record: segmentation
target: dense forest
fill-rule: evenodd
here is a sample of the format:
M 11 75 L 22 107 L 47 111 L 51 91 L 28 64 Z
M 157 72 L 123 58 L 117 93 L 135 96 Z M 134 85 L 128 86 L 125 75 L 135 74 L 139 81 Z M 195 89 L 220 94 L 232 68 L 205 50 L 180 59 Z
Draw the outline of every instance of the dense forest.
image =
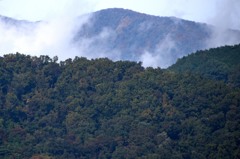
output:
M 240 44 L 197 52 L 181 59 L 174 65 L 167 69 L 161 69 L 145 68 L 141 66 L 141 62 L 119 61 L 114 62 L 106 58 L 90 60 L 80 57 L 59 62 L 57 57 L 39 56 L 41 57 L 30 56 L 18 53 L 5 55 L 0 59 L 0 158 L 7 159 L 19 158 L 44 159 L 54 158 L 58 159 L 73 158 L 126 158 L 187 159 L 203 159 L 207 158 L 218 159 L 240 159 Z

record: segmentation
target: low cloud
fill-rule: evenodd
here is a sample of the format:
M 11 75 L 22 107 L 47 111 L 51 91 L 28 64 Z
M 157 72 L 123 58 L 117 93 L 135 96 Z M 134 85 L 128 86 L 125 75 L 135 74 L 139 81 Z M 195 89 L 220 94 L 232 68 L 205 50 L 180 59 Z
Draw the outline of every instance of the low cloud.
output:
M 239 7 L 240 5 L 240 1 L 238 0 L 224 0 L 220 2 L 216 2 L 217 9 L 216 10 L 215 16 L 213 16 L 210 20 L 209 18 L 209 23 L 213 24 L 215 26 L 210 30 L 212 31 L 211 36 L 206 42 L 207 48 L 216 47 L 226 45 L 231 45 L 240 43 L 240 19 L 239 21 L 240 13 Z
M 230 30 L 226 28 L 213 27 L 211 30 L 211 34 L 209 39 L 207 39 L 206 44 L 206 48 L 212 48 L 227 45 L 232 45 L 240 43 L 240 31 L 236 30 Z
M 180 54 L 176 54 L 177 50 L 175 42 L 171 37 L 171 34 L 168 34 L 159 44 L 153 52 L 145 51 L 141 56 L 139 60 L 140 61 L 142 61 L 144 67 L 154 67 L 154 68 L 158 67 L 165 68 L 169 66 L 174 63 L 176 59 L 181 57 L 181 55 Z
M 37 56 L 42 55 L 48 55 L 51 57 L 57 55 L 60 59 L 64 59 L 76 56 L 80 54 L 76 47 L 72 43 L 72 39 L 75 34 L 77 30 L 76 29 L 82 27 L 80 26 L 87 22 L 89 17 L 87 16 L 83 16 L 76 18 L 60 18 L 56 19 L 46 22 L 40 22 L 36 23 L 24 22 L 19 21 L 16 23 L 6 23 L 6 21 L 2 19 L 0 22 L 0 34 L 3 36 L 0 40 L 0 55 L 18 52 Z
M 109 46 L 110 42 L 116 38 L 116 32 L 108 28 L 104 28 L 100 33 L 91 37 L 81 36 L 76 35 L 81 31 L 82 26 L 91 23 L 91 18 L 92 14 L 87 14 L 81 16 L 70 18 L 70 17 L 53 19 L 49 21 L 36 23 L 16 21 L 12 21 L 15 23 L 9 23 L 2 19 L 0 19 L 0 34 L 5 38 L 0 38 L 0 56 L 3 56 L 5 54 L 18 52 L 34 56 L 47 55 L 52 57 L 57 55 L 61 61 L 69 58 L 73 58 L 76 56 L 82 57 L 80 56 L 86 57 L 90 59 L 103 57 L 107 57 L 113 60 L 121 60 L 121 52 Z M 73 37 L 77 36 L 77 40 Z
M 76 41 L 73 42 L 73 43 L 78 51 L 81 53 L 81 56 L 84 56 L 91 59 L 94 58 L 108 57 L 109 58 L 113 60 L 120 60 L 121 58 L 121 51 L 117 50 L 112 47 L 111 46 L 112 41 L 114 41 L 117 35 L 116 31 L 106 27 L 105 29 L 104 27 L 100 33 L 95 35 L 92 37 L 83 37 L 76 35 L 78 36 Z
M 217 3 L 216 5 L 218 9 L 217 10 L 214 17 L 209 21 L 214 24 L 216 26 L 223 29 L 225 28 L 231 29 L 235 29 L 240 30 L 240 19 L 239 21 L 240 13 L 239 7 L 240 5 L 240 1 L 238 0 L 224 0 L 220 1 L 217 1 Z
M 83 56 L 89 58 L 89 59 L 103 57 L 107 57 L 113 60 L 118 60 L 125 59 L 123 53 L 110 43 L 117 38 L 118 34 L 115 30 L 108 28 L 104 28 L 100 33 L 93 36 L 79 36 L 75 42 L 74 38 L 78 33 L 83 25 L 91 23 L 91 14 L 87 14 L 83 16 L 78 16 L 73 13 L 75 9 L 70 13 L 65 15 L 63 14 L 58 18 L 52 18 L 47 21 L 35 23 L 25 22 L 21 22 L 21 25 L 7 23 L 2 19 L 0 17 L 0 32 L 1 36 L 0 41 L 0 57 L 4 54 L 18 52 L 35 56 L 44 55 L 48 55 L 51 57 L 57 55 L 61 61 L 69 58 L 73 58 L 76 56 Z M 223 0 L 219 5 L 219 12 L 211 19 L 211 24 L 213 24 L 211 36 L 206 42 L 206 48 L 210 48 L 225 45 L 232 45 L 240 42 L 240 31 L 238 35 L 234 30 L 228 30 L 229 28 L 236 29 L 240 29 L 240 21 L 235 17 L 240 17 L 240 12 L 237 6 L 240 6 L 240 0 Z M 177 41 L 176 42 L 170 33 L 164 37 L 154 49 L 145 47 L 146 49 L 137 57 L 130 57 L 137 55 L 133 53 L 127 55 L 130 60 L 142 61 L 144 67 L 158 67 L 165 68 L 173 64 L 176 60 L 185 54 L 178 50 Z M 139 32 L 143 32 L 152 28 L 153 23 L 143 22 L 139 27 Z M 174 17 L 173 19 L 176 25 L 182 22 L 182 21 Z M 121 47 L 131 47 L 136 50 L 134 44 L 130 46 L 124 45 Z M 67 8 L 73 8 L 80 5 L 72 5 Z

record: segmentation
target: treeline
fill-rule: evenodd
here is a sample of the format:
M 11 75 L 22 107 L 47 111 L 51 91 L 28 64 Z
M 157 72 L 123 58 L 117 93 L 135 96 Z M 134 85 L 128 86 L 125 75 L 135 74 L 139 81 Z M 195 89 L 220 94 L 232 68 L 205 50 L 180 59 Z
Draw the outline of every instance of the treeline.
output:
M 204 51 L 198 51 L 194 54 L 191 54 L 183 58 L 178 60 L 176 64 L 173 65 L 168 69 L 182 73 L 188 72 L 200 75 L 210 79 L 219 80 L 226 82 L 233 85 L 233 86 L 238 87 L 240 86 L 240 48 L 239 44 L 234 46 L 229 46 L 216 48 Z
M 237 86 L 239 78 L 219 78 L 217 73 L 209 75 L 209 69 L 198 71 L 191 69 L 198 60 L 194 58 L 198 54 L 208 56 L 207 60 L 220 56 L 219 52 L 224 51 L 224 55 L 231 55 L 231 51 L 239 50 L 240 45 L 232 47 L 224 47 L 194 54 L 179 61 L 176 66 L 169 69 L 164 69 L 143 68 L 140 63 L 125 61 L 114 62 L 106 58 L 91 60 L 77 57 L 57 63 L 57 56 L 52 59 L 47 56 L 33 57 L 17 53 L 6 55 L 0 59 L 0 158 L 59 158 L 159 158 L 163 159 L 172 158 L 182 159 L 199 158 L 226 158 L 231 159 L 240 158 L 240 90 Z M 231 68 L 239 67 L 239 59 L 232 57 L 227 61 L 231 70 L 227 69 L 227 75 L 233 75 Z M 187 64 L 183 62 L 184 69 L 180 70 L 179 62 L 190 59 Z M 203 60 L 201 66 L 210 63 Z M 216 52 L 213 57 L 210 52 Z

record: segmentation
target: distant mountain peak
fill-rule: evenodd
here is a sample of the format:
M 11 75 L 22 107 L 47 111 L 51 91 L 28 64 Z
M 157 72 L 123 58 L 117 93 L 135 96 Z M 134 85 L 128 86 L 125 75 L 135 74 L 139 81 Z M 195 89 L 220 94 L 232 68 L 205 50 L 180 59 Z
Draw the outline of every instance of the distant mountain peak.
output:
M 172 64 L 178 58 L 188 53 L 204 48 L 204 42 L 210 35 L 208 28 L 205 24 L 188 21 L 173 17 L 166 17 L 154 16 L 136 12 L 131 10 L 118 8 L 111 8 L 94 12 L 89 24 L 82 29 L 80 29 L 75 39 L 81 43 L 81 38 L 86 37 L 90 39 L 100 35 L 102 32 L 107 30 L 114 33 L 108 35 L 108 38 L 102 39 L 99 41 L 94 41 L 92 46 L 102 48 L 106 46 L 102 51 L 107 51 L 106 54 L 111 54 L 111 50 L 116 50 L 121 53 L 119 59 L 125 59 L 139 61 L 143 61 L 145 53 L 149 53 L 153 59 L 159 60 L 158 64 L 163 67 Z M 107 46 L 102 44 L 104 43 L 110 44 Z
M 61 23 L 51 26 L 52 27 L 57 27 L 47 31 L 60 32 L 61 35 L 65 33 L 70 35 L 63 35 L 61 40 L 56 40 L 57 42 L 66 40 L 65 37 L 72 40 L 66 41 L 66 47 L 70 46 L 74 48 L 74 55 L 85 56 L 89 58 L 107 57 L 113 60 L 125 60 L 142 61 L 144 66 L 149 66 L 166 68 L 177 61 L 177 59 L 182 57 L 195 51 L 228 44 L 229 45 L 240 42 L 240 31 L 232 30 L 218 30 L 213 26 L 202 23 L 199 23 L 174 17 L 165 17 L 149 15 L 133 11 L 128 9 L 116 8 L 111 8 L 94 12 L 85 17 L 87 20 L 83 22 L 80 16 L 79 21 L 75 19 L 69 23 L 71 31 L 68 30 L 64 33 L 64 28 L 57 28 Z M 13 25 L 16 29 L 23 28 L 27 28 L 28 34 L 40 23 L 21 20 L 16 20 L 8 17 L 0 16 L 0 21 L 8 27 Z M 65 25 L 69 25 L 63 19 Z M 81 22 L 81 26 L 77 24 Z M 46 31 L 43 29 L 40 31 Z

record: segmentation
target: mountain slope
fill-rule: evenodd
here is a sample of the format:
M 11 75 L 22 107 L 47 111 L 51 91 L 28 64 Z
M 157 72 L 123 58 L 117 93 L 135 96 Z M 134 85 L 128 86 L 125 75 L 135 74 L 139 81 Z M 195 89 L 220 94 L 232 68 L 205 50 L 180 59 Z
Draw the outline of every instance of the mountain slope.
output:
M 165 68 L 176 62 L 178 58 L 201 49 L 204 49 L 220 45 L 240 43 L 240 31 L 234 30 L 223 30 L 219 33 L 217 28 L 209 25 L 185 20 L 173 17 L 163 17 L 153 16 L 123 9 L 114 8 L 102 10 L 75 18 L 58 19 L 48 22 L 32 22 L 17 20 L 11 18 L 0 16 L 0 31 L 5 38 L 0 41 L 4 52 L 10 52 L 9 49 L 14 48 L 14 51 L 32 52 L 40 54 L 42 52 L 51 52 L 53 56 L 57 54 L 63 60 L 77 56 L 85 56 L 91 58 L 107 57 L 113 60 L 125 60 L 142 61 L 144 67 L 151 66 Z M 60 50 L 72 50 L 72 54 L 66 55 L 65 51 Z M 31 47 L 27 44 L 32 43 Z
M 81 44 L 81 38 L 84 37 L 92 40 L 91 47 L 98 49 L 105 52 L 109 57 L 115 49 L 118 53 L 118 54 L 113 55 L 119 59 L 142 61 L 145 63 L 149 58 L 151 63 L 156 63 L 156 65 L 164 67 L 168 66 L 174 63 L 179 57 L 196 51 L 197 50 L 205 49 L 211 47 L 210 40 L 213 33 L 214 27 L 205 24 L 188 21 L 172 17 L 160 17 L 143 14 L 128 10 L 113 8 L 115 9 L 109 9 L 103 10 L 93 13 L 89 23 L 84 26 L 75 37 L 76 42 Z M 228 34 L 232 34 L 225 37 L 226 37 L 238 34 L 238 40 L 240 43 L 240 32 L 227 30 Z M 103 38 L 95 38 L 101 36 L 104 35 Z
M 240 76 L 240 44 L 238 45 L 221 47 L 213 49 L 203 51 L 199 51 L 195 53 L 178 60 L 176 64 L 172 65 L 169 69 L 181 73 L 186 72 L 190 72 L 195 74 L 199 74 L 209 78 L 220 80 L 233 83 L 236 86 L 240 86 L 240 80 L 239 82 Z
M 26 27 L 28 27 L 26 28 L 31 30 L 35 27 L 34 26 L 36 27 L 40 22 L 33 22 L 25 20 L 17 20 L 9 17 L 3 16 L 0 15 L 0 25 L 3 25 L 9 28 L 15 27 L 17 28 Z
M 203 74 L 186 71 L 177 71 L 166 69 L 143 68 L 140 63 L 125 61 L 114 62 L 106 58 L 91 60 L 77 57 L 57 63 L 57 58 L 52 59 L 47 56 L 33 57 L 17 53 L 0 57 L 0 158 L 70 158 L 158 158 L 162 159 L 171 158 L 185 159 L 190 158 L 218 158 L 227 159 L 240 157 L 240 89 L 220 80 L 210 79 Z M 186 60 L 201 55 L 212 57 L 233 68 L 237 65 L 236 56 L 240 45 L 232 47 L 226 47 L 208 50 L 208 53 L 195 54 L 184 58 Z M 206 58 L 198 58 L 191 63 L 204 64 Z

